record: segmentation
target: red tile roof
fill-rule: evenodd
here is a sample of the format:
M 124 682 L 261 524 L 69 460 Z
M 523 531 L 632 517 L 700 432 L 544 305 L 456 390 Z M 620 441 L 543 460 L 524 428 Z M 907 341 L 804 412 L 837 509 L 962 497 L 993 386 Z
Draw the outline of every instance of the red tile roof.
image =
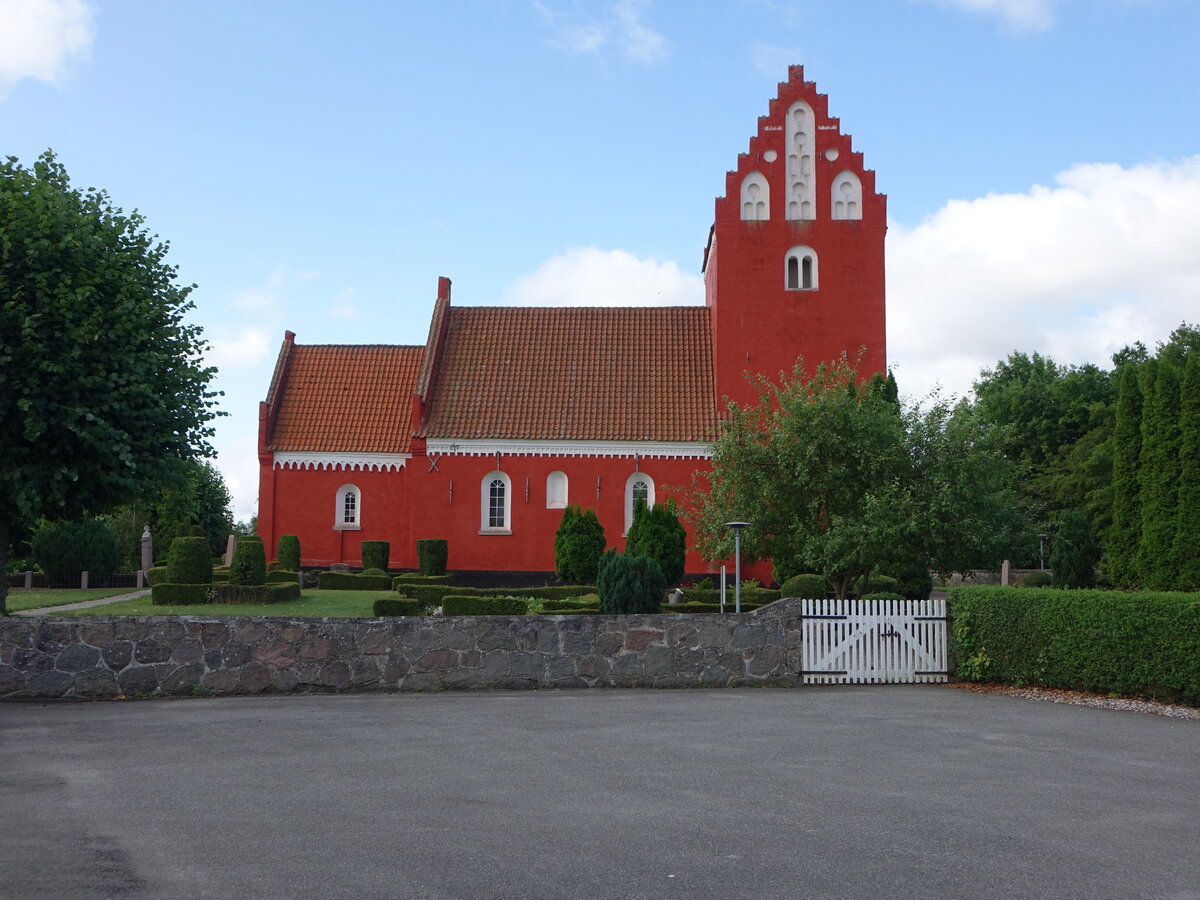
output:
M 295 345 L 285 342 L 268 401 L 278 404 L 267 446 L 270 450 L 291 451 L 408 453 L 410 445 L 412 397 L 425 350 L 422 346 L 340 345 Z
M 707 441 L 717 420 L 713 378 L 710 324 L 707 307 L 601 308 L 451 307 L 441 359 L 437 362 L 430 387 L 428 419 L 420 433 L 425 436 L 469 439 Z

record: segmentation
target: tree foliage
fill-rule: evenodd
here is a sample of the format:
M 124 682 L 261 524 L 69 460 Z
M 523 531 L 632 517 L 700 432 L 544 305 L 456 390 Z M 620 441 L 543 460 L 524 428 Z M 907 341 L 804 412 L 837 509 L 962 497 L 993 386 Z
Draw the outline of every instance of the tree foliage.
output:
M 1078 510 L 1068 510 L 1062 514 L 1054 540 L 1050 560 L 1052 572 L 1052 582 L 1055 586 L 1071 588 L 1088 588 L 1096 586 L 1095 569 L 1100 557 L 1100 549 L 1091 525 L 1085 514 Z
M 584 510 L 575 504 L 565 508 L 555 536 L 555 561 L 557 578 L 569 584 L 595 584 L 601 557 L 604 553 L 606 544 L 603 528 L 593 508 Z
M 1145 399 L 1141 427 L 1141 453 L 1139 459 L 1139 491 L 1142 521 L 1137 560 L 1140 586 L 1154 590 L 1168 590 L 1174 587 L 1177 567 L 1174 557 L 1174 537 L 1176 525 L 1179 473 L 1179 384 L 1177 370 L 1169 364 L 1151 360 L 1143 364 L 1142 390 Z
M 880 391 L 860 386 L 854 369 L 844 360 L 808 375 L 800 365 L 780 386 L 761 378 L 759 402 L 752 406 L 730 405 L 729 421 L 712 449 L 712 472 L 698 477 L 689 498 L 689 516 L 696 525 L 698 548 L 708 559 L 724 559 L 732 553 L 732 540 L 723 523 L 734 519 L 752 522 L 742 540 L 747 559 L 774 559 L 778 571 L 821 573 L 840 597 L 871 571 L 909 566 L 916 560 L 941 572 L 960 571 L 1000 560 L 1018 524 L 1008 482 L 1009 470 L 995 446 L 995 432 L 964 408 L 956 412 L 934 397 L 924 410 L 893 402 Z
M 601 613 L 616 614 L 643 613 L 657 613 L 662 602 L 667 583 L 666 579 L 656 560 L 627 553 L 622 554 L 613 549 L 604 553 L 598 563 L 597 588 L 600 599 L 599 608 Z
M 164 480 L 179 459 L 208 453 L 215 399 L 207 387 L 215 371 L 200 362 L 205 346 L 198 327 L 185 323 L 190 287 L 177 285 L 177 269 L 166 262 L 167 246 L 145 230 L 143 216 L 115 208 L 103 190 L 73 188 L 64 167 L 47 151 L 28 169 L 11 156 L 0 165 L 0 448 L 0 568 L 4 569 L 12 524 L 41 518 L 74 520 L 85 513 L 102 513 L 139 496 Z M 6 587 L 0 583 L 0 607 L 2 611 Z
M 1113 443 L 1113 460 L 1111 480 L 1111 523 L 1107 532 L 1107 575 L 1114 584 L 1129 586 L 1137 582 L 1137 555 L 1141 532 L 1141 510 L 1138 472 L 1141 450 L 1141 425 L 1143 398 L 1136 364 L 1128 363 L 1121 368 Z
M 33 534 L 31 545 L 34 562 L 51 578 L 76 577 L 84 570 L 93 575 L 108 575 L 115 571 L 119 558 L 119 551 L 115 534 L 101 521 L 94 518 L 75 522 L 46 523 Z
M 1177 503 L 1178 514 L 1175 528 L 1173 554 L 1178 567 L 1178 588 L 1182 590 L 1200 590 L 1200 353 L 1195 353 L 1187 361 L 1181 391 L 1179 426 L 1179 459 L 1181 466 Z
M 627 535 L 626 552 L 635 556 L 644 556 L 656 559 L 669 585 L 678 582 L 684 574 L 686 551 L 686 532 L 679 520 L 673 503 L 661 504 L 649 507 L 643 498 L 637 498 L 633 520 Z

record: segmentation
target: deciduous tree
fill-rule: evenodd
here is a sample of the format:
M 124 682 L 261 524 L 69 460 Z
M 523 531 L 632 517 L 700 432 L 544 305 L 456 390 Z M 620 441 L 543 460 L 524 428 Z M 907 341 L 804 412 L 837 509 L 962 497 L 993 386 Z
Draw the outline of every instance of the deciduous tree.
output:
M 12 156 L 0 165 L 0 571 L 4 570 L 12 525 L 41 518 L 70 519 L 104 511 L 137 498 L 164 480 L 181 458 L 208 454 L 216 395 L 207 389 L 215 370 L 201 363 L 205 346 L 199 327 L 185 323 L 190 287 L 177 285 L 178 271 L 166 261 L 168 247 L 145 229 L 142 215 L 115 207 L 103 190 L 73 188 L 64 167 L 47 151 L 28 169 Z M 0 582 L 0 612 L 4 607 L 6 587 Z

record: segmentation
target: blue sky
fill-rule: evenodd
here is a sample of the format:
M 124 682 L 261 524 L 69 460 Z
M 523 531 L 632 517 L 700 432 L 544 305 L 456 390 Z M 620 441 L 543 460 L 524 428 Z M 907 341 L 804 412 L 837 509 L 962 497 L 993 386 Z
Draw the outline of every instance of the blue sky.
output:
M 1134 339 L 1153 345 L 1181 322 L 1200 319 L 1200 53 L 1200 5 L 1192 0 L 732 0 L 700 4 L 654 0 L 501 0 L 457 3 L 254 0 L 161 3 L 148 0 L 0 0 L 0 153 L 29 162 L 50 146 L 80 186 L 103 186 L 119 206 L 139 209 L 171 248 L 184 283 L 196 283 L 194 320 L 204 326 L 229 416 L 218 421 L 215 445 L 240 519 L 255 511 L 257 411 L 285 328 L 302 343 L 424 343 L 438 275 L 449 276 L 459 305 L 702 303 L 699 265 L 716 198 L 791 62 L 805 65 L 888 195 L 889 354 L 904 392 L 919 397 L 935 386 L 961 396 L 981 370 L 1016 349 L 1048 353 L 1063 363 L 1097 362 Z

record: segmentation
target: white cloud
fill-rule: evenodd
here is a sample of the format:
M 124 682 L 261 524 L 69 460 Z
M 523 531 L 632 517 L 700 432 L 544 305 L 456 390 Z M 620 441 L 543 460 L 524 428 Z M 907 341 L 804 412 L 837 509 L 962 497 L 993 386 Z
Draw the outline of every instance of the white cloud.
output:
M 56 83 L 63 75 L 69 60 L 86 55 L 94 38 L 93 7 L 87 0 L 0 0 L 0 100 L 20 81 L 29 78 Z
M 992 195 L 969 201 L 953 200 L 914 229 L 892 223 L 888 236 L 889 350 L 903 392 L 923 395 L 936 381 L 961 397 L 982 371 L 1016 350 L 1046 353 L 1060 363 L 1109 365 L 1111 354 L 1138 339 L 1152 347 L 1182 321 L 1200 317 L 1200 156 L 1127 168 L 1109 164 L 1079 164 L 1057 176 L 1055 187 L 1035 186 L 1023 194 Z
M 667 41 L 662 35 L 645 24 L 643 14 L 648 4 L 645 0 L 619 0 L 606 6 L 602 13 L 598 15 L 587 10 L 578 2 L 553 5 L 542 0 L 533 0 L 532 4 L 551 34 L 552 44 L 577 55 L 599 53 L 607 46 L 616 46 L 627 58 L 646 64 L 652 64 L 664 58 L 667 52 Z
M 303 285 L 320 277 L 320 272 L 295 269 L 283 263 L 277 265 L 269 277 L 261 284 L 240 291 L 233 296 L 231 301 L 233 306 L 241 311 L 263 314 L 275 313 L 279 310 L 281 302 L 293 291 Z
M 206 330 L 206 337 L 211 345 L 209 351 L 205 355 L 205 364 L 216 367 L 221 370 L 250 368 L 258 365 L 264 361 L 272 351 L 269 332 L 263 328 L 243 328 L 235 330 L 225 326 L 219 326 L 214 333 L 212 329 Z
M 1018 32 L 1030 33 L 1048 30 L 1054 23 L 1054 8 L 1058 0 L 933 0 L 941 5 L 971 12 L 995 15 L 999 17 L 1004 26 Z
M 703 304 L 704 288 L 701 277 L 682 272 L 674 261 L 661 262 L 651 259 L 641 259 L 623 250 L 604 251 L 594 247 L 572 249 L 547 261 L 531 274 L 519 279 L 507 289 L 501 302 L 511 305 L 550 306 L 658 306 Z

